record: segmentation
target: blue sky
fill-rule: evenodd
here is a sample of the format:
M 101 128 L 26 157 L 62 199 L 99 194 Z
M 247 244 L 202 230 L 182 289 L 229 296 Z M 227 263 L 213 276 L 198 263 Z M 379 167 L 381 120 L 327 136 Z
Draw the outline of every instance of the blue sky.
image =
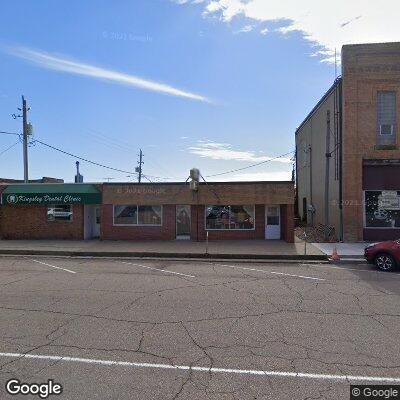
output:
M 236 7 L 245 0 L 200 1 L 168 0 L 69 1 L 39 0 L 5 1 L 1 4 L 0 23 L 0 131 L 21 132 L 21 121 L 11 119 L 24 94 L 30 105 L 29 119 L 34 127 L 34 137 L 64 150 L 122 170 L 134 171 L 139 148 L 144 149 L 144 174 L 183 180 L 191 167 L 198 167 L 204 176 L 244 167 L 293 150 L 295 129 L 334 79 L 334 68 L 331 62 L 332 44 L 319 37 L 310 39 L 304 37 L 307 27 L 291 29 L 287 20 L 296 16 L 266 15 L 264 19 L 252 16 L 251 11 Z M 46 148 L 37 143 L 29 148 L 30 179 L 49 175 L 72 181 L 75 171 L 75 159 Z M 279 162 L 269 162 L 261 166 L 221 176 L 213 180 L 290 179 L 291 161 L 285 158 Z M 22 145 L 17 145 L 0 156 L 1 177 L 22 178 Z M 133 176 L 104 169 L 81 162 L 81 172 L 87 181 L 102 181 L 109 177 L 119 181 L 135 180 Z M 0 135 L 0 153 L 16 141 L 16 137 Z M 339 16 L 344 22 L 361 19 L 354 10 L 347 16 Z

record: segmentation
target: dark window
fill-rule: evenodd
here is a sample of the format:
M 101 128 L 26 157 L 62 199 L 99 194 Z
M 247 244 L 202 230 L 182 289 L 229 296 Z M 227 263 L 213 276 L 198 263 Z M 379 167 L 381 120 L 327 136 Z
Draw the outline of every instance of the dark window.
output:
M 114 225 L 162 225 L 162 206 L 148 206 L 126 205 L 114 205 Z
M 254 229 L 254 206 L 248 205 L 222 206 L 208 205 L 210 206 L 206 206 L 206 229 L 211 230 L 250 230 Z
M 400 228 L 400 191 L 365 191 L 365 228 Z
M 397 121 L 396 108 L 396 92 L 392 91 L 378 91 L 377 102 L 378 113 L 377 120 L 378 118 L 377 135 L 377 144 L 383 146 L 392 145 L 396 145 L 396 125 Z

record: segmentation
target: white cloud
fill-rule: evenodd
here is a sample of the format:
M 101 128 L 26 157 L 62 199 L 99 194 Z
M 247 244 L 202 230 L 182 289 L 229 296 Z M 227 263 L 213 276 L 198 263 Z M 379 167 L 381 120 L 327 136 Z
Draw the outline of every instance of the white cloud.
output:
M 76 61 L 66 58 L 22 47 L 12 48 L 5 50 L 10 54 L 23 59 L 34 63 L 42 67 L 54 70 L 61 71 L 107 81 L 128 86 L 136 87 L 142 89 L 156 92 L 203 102 L 211 102 L 206 97 L 179 89 L 166 84 L 148 80 L 132 75 L 110 70 Z
M 269 161 L 274 157 L 262 156 L 258 155 L 253 151 L 245 151 L 237 150 L 233 149 L 231 144 L 225 143 L 219 143 L 211 141 L 203 141 L 199 140 L 196 145 L 188 148 L 189 153 L 197 155 L 203 158 L 207 158 L 217 160 L 243 161 L 248 162 L 258 162 Z M 284 158 L 283 157 L 273 161 L 287 164 L 291 164 L 292 162 L 290 158 Z
M 251 25 L 245 25 L 245 26 L 238 30 L 239 31 L 233 32 L 237 34 L 240 33 L 247 33 L 252 31 L 254 27 Z
M 271 31 L 267 28 L 262 29 L 260 32 L 262 35 L 266 35 Z
M 215 177 L 207 179 L 210 181 L 220 181 L 222 177 L 224 181 L 291 181 L 291 170 L 286 171 L 275 171 L 267 172 L 269 171 L 262 172 L 246 173 L 242 173 L 231 176 L 221 177 Z
M 328 51 L 328 55 L 319 54 L 324 61 L 332 61 L 335 48 L 339 51 L 343 44 L 399 41 L 400 34 L 400 0 L 385 0 L 384 2 L 375 0 L 338 0 L 334 3 L 318 0 L 284 0 L 278 1 L 254 0 L 206 0 L 204 4 L 204 15 L 218 16 L 222 21 L 229 22 L 236 17 L 244 17 L 248 20 L 262 23 L 269 22 L 274 23 L 279 22 L 283 25 L 277 31 L 284 35 L 289 34 L 294 31 L 301 32 L 306 40 L 313 46 L 317 45 Z

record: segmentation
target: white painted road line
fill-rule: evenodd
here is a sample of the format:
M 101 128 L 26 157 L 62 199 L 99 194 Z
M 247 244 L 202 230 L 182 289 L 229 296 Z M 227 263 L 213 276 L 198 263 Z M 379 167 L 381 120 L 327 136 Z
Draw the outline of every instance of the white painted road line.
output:
M 309 373 L 282 371 L 252 370 L 225 368 L 192 366 L 180 365 L 144 363 L 140 362 L 117 361 L 96 359 L 92 359 L 64 356 L 15 353 L 0 353 L 0 357 L 4 357 L 26 359 L 49 360 L 63 362 L 70 362 L 90 364 L 105 366 L 115 366 L 141 368 L 176 370 L 181 370 L 197 372 L 233 374 L 245 375 L 299 378 L 319 380 L 350 381 L 400 383 L 400 377 L 359 376 L 347 375 L 322 374 L 318 373 Z
M 373 268 L 368 269 L 350 268 L 336 266 L 328 265 L 308 264 L 301 264 L 301 266 L 312 267 L 324 268 L 327 270 L 331 269 L 346 270 L 351 271 L 366 272 L 380 274 L 388 274 L 387 272 L 371 269 Z M 391 272 L 390 275 L 391 277 L 396 276 L 400 276 L 400 274 Z
M 126 262 L 121 261 L 121 263 L 138 267 L 147 269 L 154 270 L 160 272 L 172 274 L 186 277 L 195 278 L 195 276 L 171 271 L 165 270 L 160 269 L 143 265 L 134 263 Z
M 68 269 L 64 268 L 49 264 L 36 260 L 30 260 L 32 261 L 46 266 L 61 270 L 71 273 L 76 274 L 76 272 Z
M 212 263 L 212 265 L 226 267 L 235 269 L 239 269 L 252 271 L 265 273 L 270 274 L 280 275 L 305 279 L 320 281 L 325 281 L 325 279 L 307 276 L 291 274 L 279 272 L 269 271 L 251 268 L 222 264 L 218 264 Z

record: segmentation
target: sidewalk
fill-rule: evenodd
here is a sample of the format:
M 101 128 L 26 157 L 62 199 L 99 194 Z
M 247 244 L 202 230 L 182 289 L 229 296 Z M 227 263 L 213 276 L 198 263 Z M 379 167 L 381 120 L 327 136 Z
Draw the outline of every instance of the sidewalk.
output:
M 208 243 L 208 249 L 206 242 L 197 242 L 177 240 L 173 241 L 144 241 L 140 242 L 134 241 L 105 241 L 93 240 L 81 241 L 59 240 L 0 240 L 0 254 L 31 255 L 87 256 L 108 257 L 163 257 L 186 258 L 213 258 L 236 259 L 275 259 L 298 260 L 326 260 L 326 256 L 312 244 L 307 244 L 307 255 L 304 255 L 304 242 L 288 243 L 281 241 L 248 240 L 244 241 L 212 241 Z
M 328 256 L 332 255 L 334 248 L 336 247 L 339 256 L 343 258 L 349 258 L 360 259 L 360 258 L 364 259 L 364 249 L 371 243 L 365 242 L 356 242 L 352 243 L 312 243 L 312 245 L 318 249 L 323 253 Z

